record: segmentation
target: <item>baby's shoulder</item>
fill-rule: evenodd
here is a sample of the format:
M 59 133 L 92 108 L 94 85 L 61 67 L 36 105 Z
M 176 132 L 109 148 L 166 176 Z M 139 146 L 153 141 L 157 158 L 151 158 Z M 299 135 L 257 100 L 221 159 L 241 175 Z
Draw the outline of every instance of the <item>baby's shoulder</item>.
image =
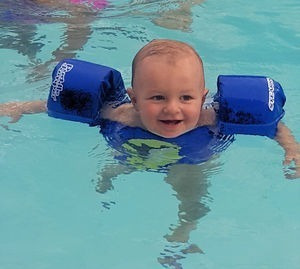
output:
M 131 103 L 125 103 L 118 106 L 116 106 L 113 104 L 108 104 L 103 107 L 101 111 L 101 118 L 106 119 L 113 121 L 119 122 L 125 125 L 133 127 L 141 127 L 140 119 L 139 118 L 138 114 Z
M 198 126 L 215 126 L 217 121 L 217 114 L 214 109 L 213 107 L 205 107 L 207 108 L 202 108 L 200 116 L 198 123 Z

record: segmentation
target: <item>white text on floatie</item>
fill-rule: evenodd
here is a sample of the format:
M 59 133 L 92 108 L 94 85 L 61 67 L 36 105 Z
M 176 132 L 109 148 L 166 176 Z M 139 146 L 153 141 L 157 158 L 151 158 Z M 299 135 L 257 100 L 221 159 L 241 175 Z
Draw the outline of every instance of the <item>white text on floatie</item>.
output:
M 52 86 L 51 96 L 54 101 L 57 101 L 57 97 L 59 96 L 61 91 L 63 91 L 63 89 L 65 78 L 66 73 L 72 70 L 73 66 L 72 64 L 64 63 L 63 63 L 57 71 L 55 78 L 53 79 Z
M 268 102 L 268 106 L 271 111 L 273 111 L 274 107 L 275 98 L 275 94 L 274 81 L 270 78 L 266 78 L 267 80 L 269 96 Z

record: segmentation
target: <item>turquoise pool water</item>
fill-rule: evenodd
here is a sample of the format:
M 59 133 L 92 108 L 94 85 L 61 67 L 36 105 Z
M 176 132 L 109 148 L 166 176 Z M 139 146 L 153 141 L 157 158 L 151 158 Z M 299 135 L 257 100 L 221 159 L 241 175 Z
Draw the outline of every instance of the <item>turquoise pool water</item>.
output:
M 246 269 L 251 268 L 300 269 L 299 243 L 300 233 L 300 180 L 286 180 L 283 165 L 283 151 L 274 141 L 264 137 L 238 135 L 233 143 L 228 149 L 212 159 L 199 165 L 174 165 L 167 174 L 122 168 L 114 158 L 114 151 L 106 144 L 97 127 L 91 128 L 84 124 L 49 118 L 46 114 L 26 115 L 16 124 L 8 124 L 9 118 L 0 118 L 0 269 L 39 268 L 110 268 L 169 268 Z M 125 83 L 129 87 L 132 57 L 143 44 L 155 38 L 169 38 L 187 41 L 197 49 L 204 60 L 207 87 L 215 93 L 217 74 L 242 74 L 267 75 L 282 83 L 287 99 L 285 121 L 300 142 L 299 116 L 300 54 L 300 6 L 297 0 L 277 1 L 224 1 L 208 0 L 203 2 L 195 1 L 161 1 L 112 1 L 106 9 L 98 13 L 80 10 L 82 20 L 69 20 L 70 16 L 65 10 L 47 8 L 47 13 L 40 7 L 21 8 L 18 1 L 7 1 L 0 4 L 0 12 L 2 16 L 12 3 L 18 16 L 10 20 L 1 16 L 0 62 L 0 101 L 47 99 L 51 70 L 55 64 L 55 57 L 70 56 L 114 67 L 122 72 Z M 68 46 L 66 33 L 67 24 L 75 36 L 76 45 Z M 56 50 L 64 45 L 64 50 Z M 153 163 L 150 155 L 148 163 Z

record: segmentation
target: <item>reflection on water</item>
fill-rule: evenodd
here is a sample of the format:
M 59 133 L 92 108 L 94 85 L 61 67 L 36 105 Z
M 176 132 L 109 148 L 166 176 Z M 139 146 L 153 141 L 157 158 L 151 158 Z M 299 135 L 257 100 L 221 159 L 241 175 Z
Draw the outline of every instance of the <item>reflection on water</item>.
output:
M 152 21 L 156 25 L 169 29 L 184 31 L 190 31 L 190 28 L 193 21 L 192 18 L 192 10 L 193 6 L 202 4 L 204 0 L 163 0 L 133 0 L 124 5 L 118 5 L 110 9 L 104 16 L 111 17 L 145 17 Z
M 11 49 L 28 58 L 28 63 L 23 65 L 31 66 L 31 71 L 28 77 L 28 81 L 33 81 L 43 79 L 49 75 L 49 66 L 59 61 L 64 58 L 71 58 L 76 57 L 76 53 L 84 47 L 95 29 L 103 35 L 117 35 L 121 32 L 128 38 L 135 39 L 145 42 L 149 41 L 142 32 L 139 35 L 139 30 L 126 27 L 118 27 L 93 28 L 93 21 L 104 19 L 130 18 L 132 19 L 141 17 L 149 19 L 156 25 L 169 29 L 174 29 L 184 31 L 189 31 L 192 21 L 192 6 L 201 4 L 203 0 L 191 1 L 178 1 L 173 0 L 165 1 L 131 1 L 119 3 L 115 1 L 108 2 L 104 9 L 93 9 L 86 3 L 91 1 L 77 1 L 77 4 L 72 3 L 68 0 L 59 1 L 47 0 L 21 0 L 13 1 L 1 1 L 0 6 L 0 48 Z M 37 56 L 45 45 L 52 42 L 51 38 L 47 33 L 37 36 L 38 26 L 44 24 L 52 24 L 57 23 L 62 26 L 55 25 L 56 31 L 62 31 L 59 45 L 51 54 L 46 62 L 42 62 Z M 104 43 L 103 48 L 112 49 L 116 49 L 116 46 L 108 46 Z
M 38 1 L 21 0 L 17 1 L 2 1 L 0 5 L 0 17 L 1 31 L 0 48 L 12 49 L 28 58 L 28 65 L 32 67 L 32 70 L 28 77 L 32 80 L 44 78 L 49 75 L 48 66 L 53 63 L 65 58 L 72 58 L 76 56 L 76 52 L 84 46 L 92 34 L 91 24 L 96 18 L 96 11 L 85 5 L 73 5 L 66 1 Z M 46 34 L 38 37 L 37 32 L 38 26 L 42 24 L 52 24 L 54 23 L 61 23 L 66 26 L 61 28 L 63 31 L 62 41 L 58 48 L 52 52 L 51 58 L 43 64 L 37 55 L 48 42 L 52 42 Z

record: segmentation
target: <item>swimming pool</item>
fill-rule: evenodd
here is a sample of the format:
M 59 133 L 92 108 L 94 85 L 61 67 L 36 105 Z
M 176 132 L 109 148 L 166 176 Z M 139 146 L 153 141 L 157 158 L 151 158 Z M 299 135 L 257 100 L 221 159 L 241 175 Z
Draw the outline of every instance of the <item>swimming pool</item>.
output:
M 300 181 L 285 179 L 282 163 L 283 151 L 275 142 L 264 137 L 244 136 L 239 135 L 228 149 L 209 161 L 198 165 L 179 165 L 172 167 L 168 174 L 140 169 L 124 170 L 118 164 L 97 127 L 91 128 L 84 124 L 53 119 L 44 114 L 25 116 L 16 124 L 8 124 L 8 118 L 0 118 L 0 268 L 10 269 L 25 268 L 163 268 L 264 268 L 299 268 L 300 260 L 298 253 L 300 233 Z M 154 38 L 171 38 L 187 41 L 197 49 L 204 61 L 207 87 L 215 93 L 217 74 L 242 74 L 267 75 L 281 82 L 287 97 L 285 122 L 300 142 L 299 116 L 300 54 L 299 5 L 296 0 L 276 2 L 269 0 L 245 2 L 208 0 L 202 3 L 198 1 L 186 1 L 183 7 L 180 1 L 114 1 L 104 10 L 96 14 L 89 14 L 89 19 L 70 28 L 78 34 L 81 28 L 85 36 L 79 35 L 81 47 L 75 48 L 77 58 L 114 67 L 122 72 L 126 85 L 130 85 L 131 60 L 136 51 L 144 44 Z M 0 45 L 1 66 L 0 101 L 43 99 L 47 98 L 52 68 L 55 64 L 53 50 L 59 55 L 75 55 L 66 44 L 63 51 L 56 49 L 66 42 L 66 11 L 52 9 L 50 17 L 57 17 L 62 22 L 52 23 L 39 7 L 35 12 L 31 8 L 20 13 L 30 15 L 14 21 L 2 21 Z M 27 30 L 26 34 L 21 34 L 20 25 Z M 1 13 L 8 7 L 0 3 Z

